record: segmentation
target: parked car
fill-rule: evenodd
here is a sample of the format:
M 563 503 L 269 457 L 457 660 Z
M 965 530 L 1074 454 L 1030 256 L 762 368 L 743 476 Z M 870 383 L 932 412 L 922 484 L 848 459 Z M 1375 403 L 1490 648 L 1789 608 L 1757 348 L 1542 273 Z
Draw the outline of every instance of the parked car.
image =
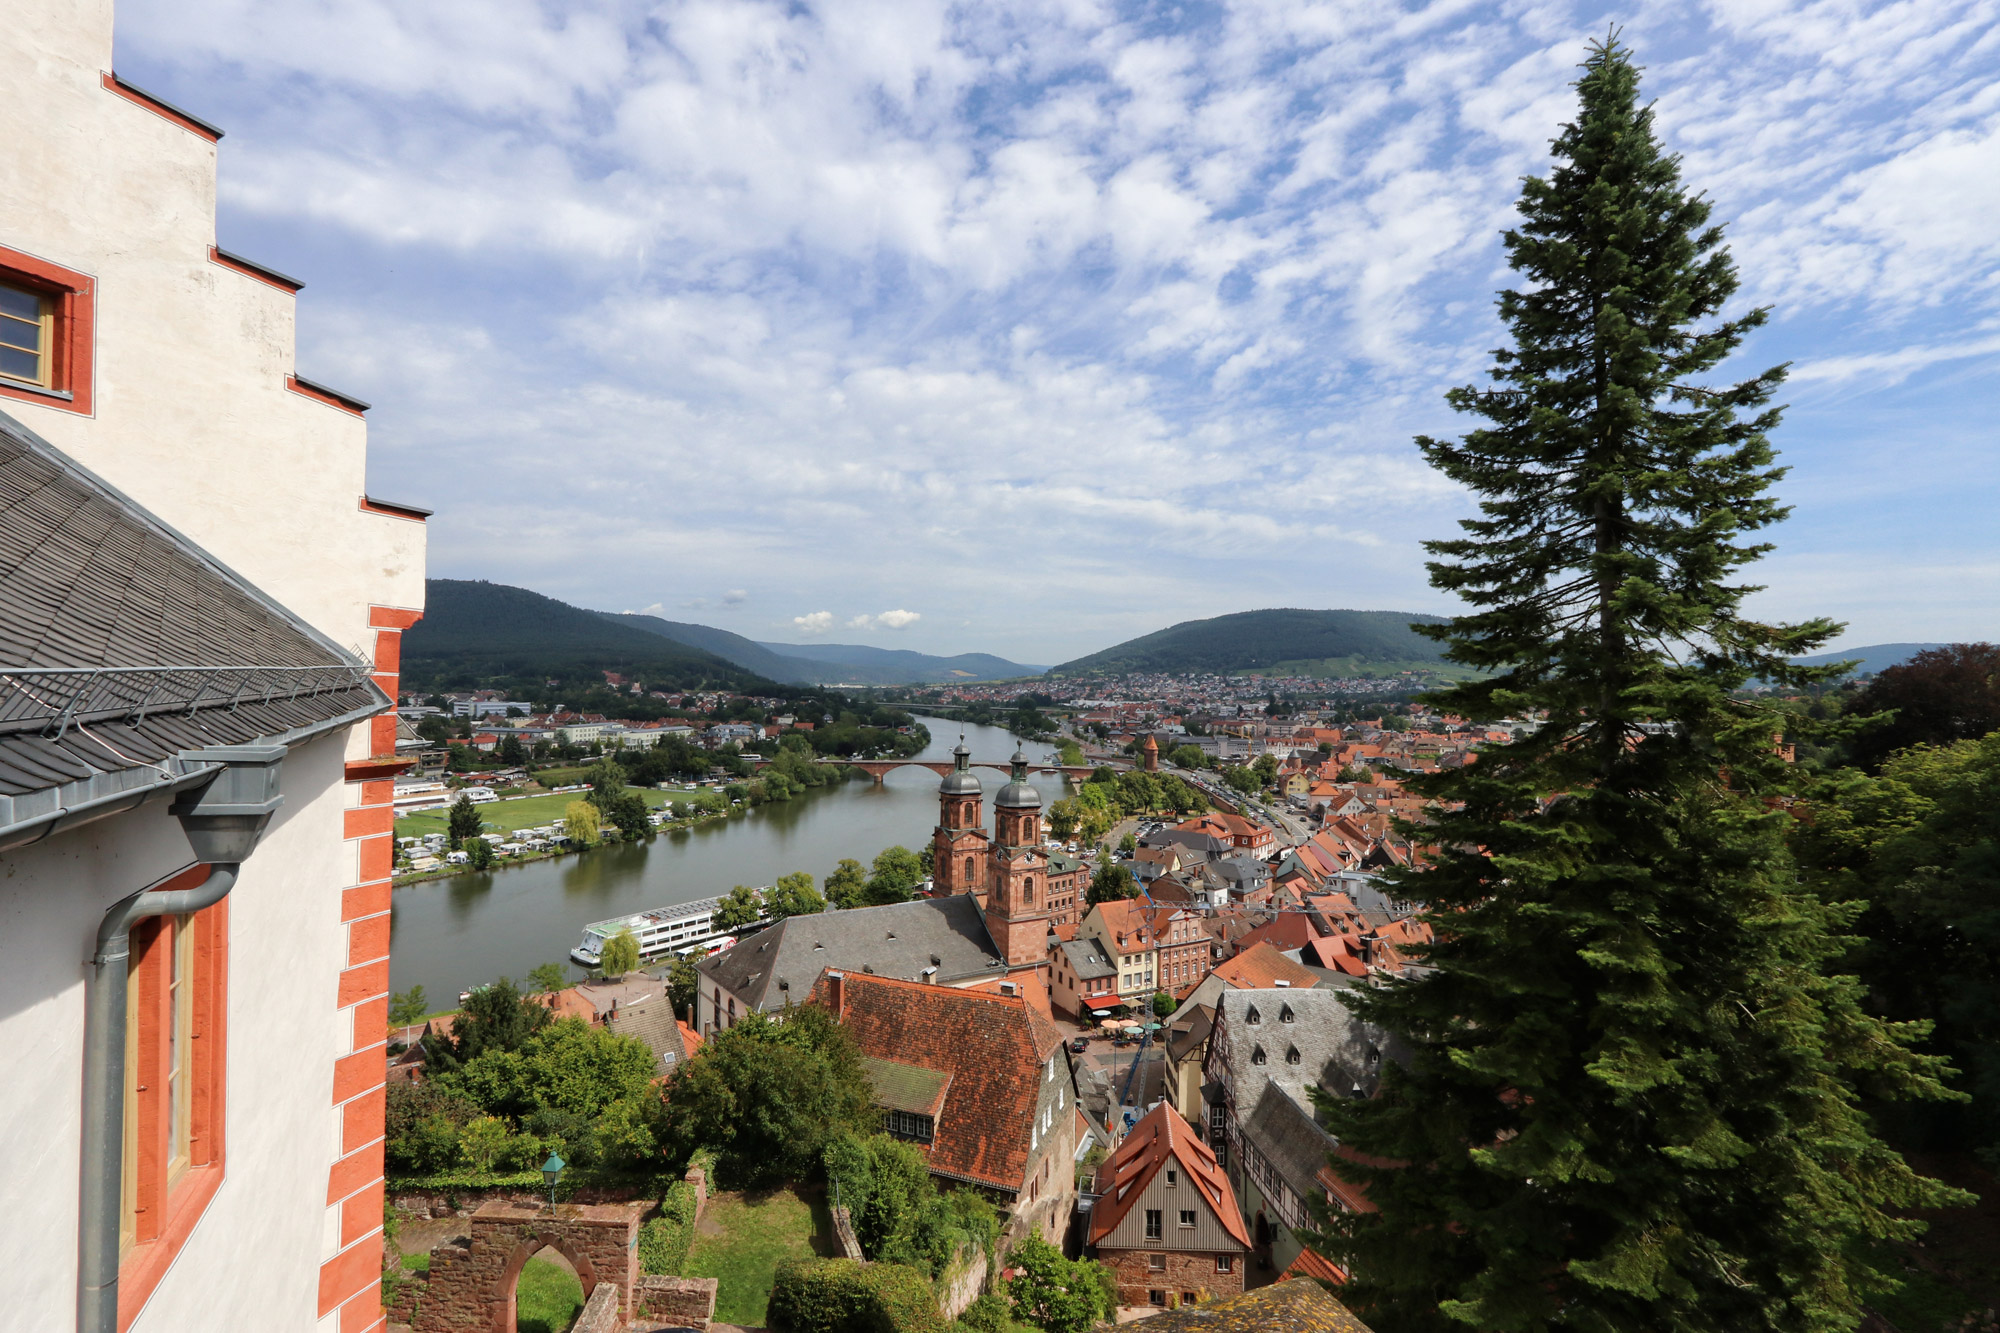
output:
M 1070 1041 L 1069 1046 L 1070 1053 L 1082 1053 L 1086 1051 L 1090 1043 L 1089 1036 L 1080 1036 Z

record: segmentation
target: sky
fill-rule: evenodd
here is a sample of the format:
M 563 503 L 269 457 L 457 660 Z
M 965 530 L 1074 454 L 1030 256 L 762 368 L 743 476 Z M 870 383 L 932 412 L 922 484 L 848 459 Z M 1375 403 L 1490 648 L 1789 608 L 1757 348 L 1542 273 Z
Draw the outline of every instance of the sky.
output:
M 1837 646 L 2000 637 L 2000 449 L 2000 0 L 1588 4 L 1259 0 L 1236 3 L 641 3 L 637 0 L 119 0 L 119 73 L 222 127 L 218 243 L 301 279 L 298 371 L 370 402 L 370 493 L 429 508 L 432 576 L 494 579 L 588 606 L 714 624 L 761 640 L 854 642 L 1052 664 L 1182 620 L 1272 605 L 1451 612 L 1426 580 L 1422 541 L 1452 535 L 1472 500 L 1426 468 L 1411 437 L 1462 430 L 1442 394 L 1481 377 L 1501 336 L 1492 296 L 1510 282 L 1500 241 L 1524 176 L 1544 171 L 1588 43 L 1616 23 L 1643 65 L 1661 136 L 1724 222 L 1744 283 L 1736 306 L 1770 305 L 1773 317 L 1722 374 L 1789 362 L 1780 495 L 1795 508 L 1757 574 L 1759 615 L 1847 621 Z

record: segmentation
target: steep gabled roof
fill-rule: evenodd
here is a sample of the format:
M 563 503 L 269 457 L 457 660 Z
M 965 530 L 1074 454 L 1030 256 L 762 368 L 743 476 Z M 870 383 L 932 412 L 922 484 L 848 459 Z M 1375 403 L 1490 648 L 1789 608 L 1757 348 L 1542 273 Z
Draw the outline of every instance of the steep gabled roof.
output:
M 1259 942 L 1252 945 L 1215 968 L 1213 973 L 1233 987 L 1241 989 L 1261 989 L 1274 987 L 1281 981 L 1294 988 L 1312 988 L 1320 979 L 1300 964 L 1291 960 L 1270 944 Z
M 1256 1289 L 1157 1314 L 1144 1322 L 1149 1333 L 1371 1333 L 1367 1327 L 1315 1281 L 1305 1278 L 1294 1278 Z
M 0 412 L 0 835 L 20 834 L 128 790 L 169 782 L 188 767 L 180 752 L 221 745 L 304 738 L 391 707 L 363 663 L 125 495 Z
M 1116 1152 L 1105 1162 L 1098 1175 L 1099 1198 L 1091 1212 L 1088 1243 L 1097 1244 L 1119 1224 L 1156 1174 L 1170 1162 L 1177 1164 L 1228 1234 L 1247 1249 L 1253 1244 L 1230 1185 L 1212 1150 L 1195 1136 L 1191 1127 L 1169 1103 L 1162 1102 L 1136 1123 Z
M 930 1071 L 947 1079 L 927 1153 L 934 1173 L 1014 1191 L 1021 1189 L 1034 1139 L 1031 1132 L 1047 1061 L 1064 1047 L 1061 1032 L 1025 998 L 851 973 L 840 976 L 836 1004 L 832 977 L 823 975 L 812 988 L 812 1002 L 834 1010 L 865 1058 Z M 1054 1077 L 1069 1077 L 1065 1060 Z M 917 1075 L 905 1073 L 901 1084 L 908 1085 Z

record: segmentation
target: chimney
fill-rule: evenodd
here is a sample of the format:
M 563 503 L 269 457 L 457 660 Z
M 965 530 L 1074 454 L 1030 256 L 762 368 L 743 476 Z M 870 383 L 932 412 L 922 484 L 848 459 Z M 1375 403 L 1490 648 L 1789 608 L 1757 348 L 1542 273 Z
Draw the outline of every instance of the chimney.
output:
M 844 1014 L 844 973 L 830 970 L 826 975 L 827 999 L 836 1021 L 840 1021 Z

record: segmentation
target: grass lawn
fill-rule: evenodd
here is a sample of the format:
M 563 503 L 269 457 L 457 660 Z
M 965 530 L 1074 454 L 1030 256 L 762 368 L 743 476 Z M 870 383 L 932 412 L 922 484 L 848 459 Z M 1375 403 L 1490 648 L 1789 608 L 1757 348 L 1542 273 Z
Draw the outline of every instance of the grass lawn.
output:
M 536 1256 L 523 1266 L 518 1278 L 516 1302 L 518 1333 L 566 1333 L 582 1309 L 584 1299 L 580 1283 L 575 1274 L 559 1264 Z
M 478 806 L 485 832 L 509 833 L 514 829 L 553 824 L 561 820 L 569 804 L 585 797 L 586 792 L 569 792 L 506 799 Z M 448 832 L 448 808 L 438 808 L 404 816 L 395 821 L 395 836 L 406 837 Z M 670 799 L 688 797 L 686 792 L 667 792 L 643 788 L 630 788 L 644 798 L 649 808 L 657 808 Z
M 803 1196 L 788 1187 L 750 1195 L 727 1193 L 710 1197 L 683 1271 L 686 1276 L 719 1278 L 715 1317 L 718 1321 L 753 1326 L 763 1326 L 777 1264 L 784 1258 L 817 1254 L 814 1238 L 833 1234 L 823 1199 L 817 1195 Z

